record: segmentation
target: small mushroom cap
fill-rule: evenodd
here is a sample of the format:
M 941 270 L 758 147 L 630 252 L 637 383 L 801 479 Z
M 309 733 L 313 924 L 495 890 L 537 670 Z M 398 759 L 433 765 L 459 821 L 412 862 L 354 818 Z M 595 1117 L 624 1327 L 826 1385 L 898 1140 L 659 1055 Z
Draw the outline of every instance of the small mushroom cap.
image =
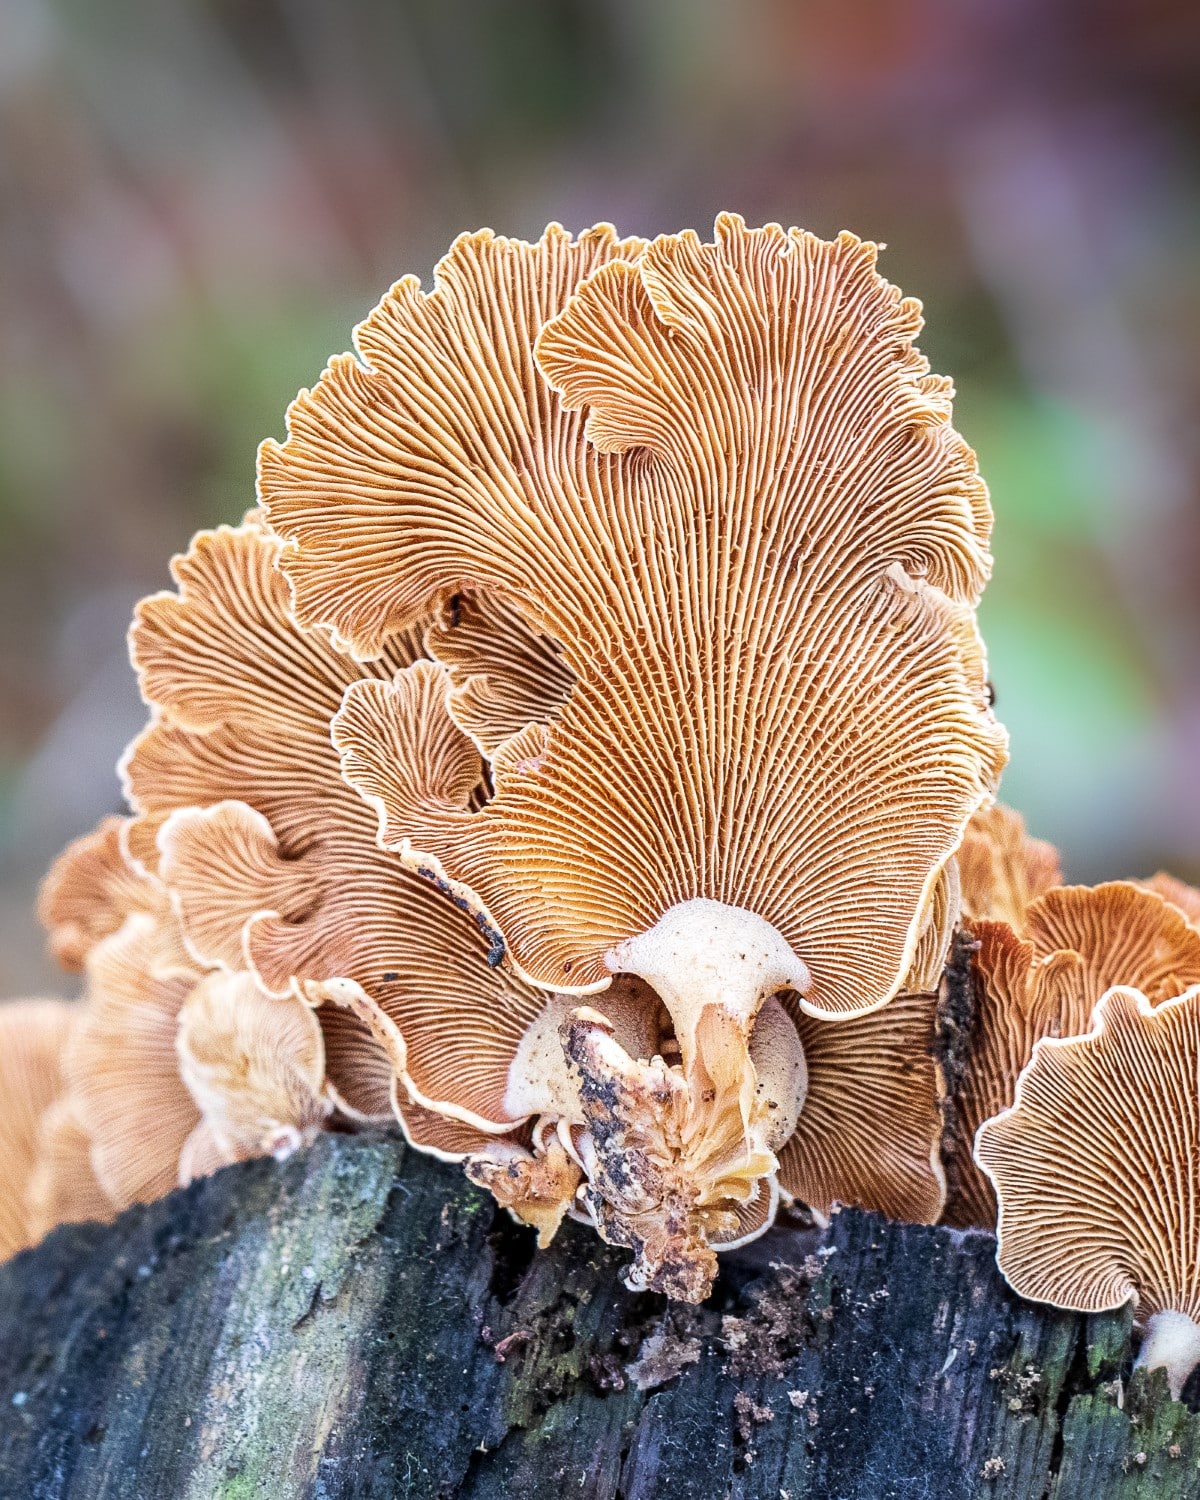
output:
M 1139 1322 L 1167 1310 L 1200 1321 L 1200 1251 L 1194 1229 L 1200 1209 L 1200 988 L 1156 1006 L 1134 989 L 1117 986 L 1100 1001 L 1089 1035 L 1040 1041 L 1018 1083 L 1013 1107 L 982 1125 L 976 1140 L 975 1157 L 994 1185 L 999 1205 L 997 1260 L 1002 1273 L 1021 1296 L 1088 1313 L 1116 1309 L 1133 1298 Z
M 563 707 L 575 680 L 555 642 L 532 629 L 516 610 L 484 592 L 462 592 L 451 597 L 425 632 L 425 652 L 446 669 L 451 683 L 447 699 L 448 714 L 484 755 L 490 758 L 508 741 L 531 724 L 546 722 Z
M 346 1112 L 368 1118 L 390 1115 L 392 1065 L 399 1062 L 407 1078 L 400 1099 L 442 1103 L 486 1128 L 510 1126 L 502 1104 L 509 1064 L 521 1037 L 545 1000 L 508 967 L 493 965 L 499 942 L 432 882 L 409 870 L 376 843 L 376 815 L 342 779 L 329 728 L 347 686 L 410 661 L 420 648 L 420 629 L 391 637 L 379 661 L 363 665 L 336 651 L 324 633 L 302 631 L 290 611 L 287 582 L 275 567 L 278 543 L 255 524 L 200 534 L 173 567 L 179 590 L 142 602 L 132 634 L 133 654 L 156 719 L 128 751 L 124 771 L 134 805 L 158 839 L 154 856 L 177 901 L 191 948 L 208 961 L 255 972 L 270 992 L 296 990 L 319 1001 L 327 984 L 345 982 L 356 1003 L 320 1005 L 330 1086 Z M 463 798 L 469 802 L 484 775 L 479 752 L 443 712 L 444 742 L 409 741 L 413 756 L 452 754 L 461 768 Z M 402 1038 L 399 1052 L 379 1053 L 379 1033 Z M 386 1026 L 375 1026 L 362 1007 L 377 1010 Z M 438 689 L 444 699 L 446 675 L 438 668 Z
M 586 990 L 606 980 L 605 954 L 693 898 L 750 911 L 775 928 L 813 976 L 804 1004 L 841 1014 L 869 1010 L 896 994 L 912 964 L 939 878 L 973 812 L 992 797 L 1006 747 L 986 704 L 983 657 L 972 614 L 987 573 L 990 511 L 973 455 L 950 426 L 950 389 L 913 348 L 920 311 L 875 273 L 875 247 L 844 234 L 834 242 L 721 216 L 711 245 L 688 233 L 629 248 L 602 227 L 572 242 L 555 226 L 534 246 L 480 234 L 458 240 L 426 296 L 411 277 L 397 285 L 355 335 L 362 362 L 343 356 L 290 409 L 288 443 L 262 446 L 259 490 L 272 527 L 292 545 L 281 556 L 303 624 L 326 627 L 364 657 L 463 587 L 497 598 L 559 644 L 575 685 L 561 711 L 493 752 L 495 797 L 475 812 L 452 775 L 444 785 L 396 757 L 412 702 L 404 684 L 353 683 L 338 723 L 349 776 L 386 812 L 393 841 L 420 855 L 504 933 L 520 970 L 545 988 Z
M 1113 984 L 1133 984 L 1157 1003 L 1200 981 L 1200 932 L 1190 926 L 1179 911 L 1157 895 L 1129 883 L 1115 882 L 1093 887 L 1061 887 L 1050 890 L 1027 907 L 1024 939 L 1005 924 L 981 922 L 973 929 L 981 945 L 972 965 L 975 1009 L 970 1028 L 965 1070 L 955 1089 L 946 1142 L 949 1182 L 945 1222 L 958 1227 L 991 1227 L 996 1209 L 991 1188 L 971 1159 L 971 1144 L 981 1123 L 1011 1104 L 1017 1079 L 1040 1037 L 1076 1035 L 1086 1030 L 1096 1002 Z
M 73 841 L 57 858 L 41 885 L 38 900 L 38 916 L 49 935 L 51 953 L 66 970 L 81 971 L 89 951 L 99 941 L 118 930 L 132 911 L 154 912 L 161 903 L 161 891 L 127 857 L 128 820 L 113 815 L 103 820 L 94 831 Z
M 1158 894 L 1181 911 L 1194 925 L 1200 925 L 1200 891 L 1166 872 L 1159 872 L 1148 880 L 1139 883 Z
M 826 1218 L 836 1203 L 872 1210 L 906 1222 L 935 1223 L 942 1211 L 947 1186 L 939 1155 L 942 1127 L 933 1045 L 937 993 L 901 993 L 880 1010 L 861 1017 L 830 1020 L 807 1016 L 789 995 L 784 999 L 803 1046 L 808 1082 L 802 1110 L 780 1153 L 779 1183 L 786 1192 Z
M 191 1132 L 200 1121 L 200 1112 L 180 1076 L 175 1043 L 180 1010 L 202 974 L 183 954 L 168 917 L 134 912 L 120 929 L 95 947 L 87 959 L 87 995 L 65 1057 L 65 1072 L 69 1093 L 92 1138 L 92 1161 L 100 1186 L 118 1209 L 162 1196 L 178 1185 L 180 1156 Z
M 30 1185 L 37 1166 L 40 1128 L 44 1115 L 63 1090 L 61 1061 L 74 1016 L 74 1006 L 57 1000 L 26 1000 L 0 1004 L 0 1261 L 36 1242 L 45 1228 L 30 1202 Z
M 57 1099 L 42 1115 L 38 1132 L 36 1162 L 29 1182 L 28 1197 L 31 1240 L 35 1242 L 59 1224 L 92 1221 L 106 1222 L 114 1216 L 114 1205 L 96 1178 L 91 1157 L 91 1136 L 80 1117 L 77 1101 L 67 1095 Z
M 208 974 L 194 987 L 180 1010 L 176 1042 L 180 1073 L 218 1143 L 225 1147 L 228 1160 L 281 1151 L 312 1140 L 332 1108 L 323 1092 L 325 1059 L 320 1025 L 312 1009 L 297 997 L 273 998 L 262 991 L 251 974 Z
M 1027 907 L 1045 892 L 1064 883 L 1057 849 L 1047 842 L 1032 838 L 1026 832 L 1023 818 L 1013 810 L 998 804 L 978 811 L 970 821 L 957 857 L 962 893 L 962 913 L 968 922 L 986 920 L 1006 922 L 1017 934 L 1023 931 Z

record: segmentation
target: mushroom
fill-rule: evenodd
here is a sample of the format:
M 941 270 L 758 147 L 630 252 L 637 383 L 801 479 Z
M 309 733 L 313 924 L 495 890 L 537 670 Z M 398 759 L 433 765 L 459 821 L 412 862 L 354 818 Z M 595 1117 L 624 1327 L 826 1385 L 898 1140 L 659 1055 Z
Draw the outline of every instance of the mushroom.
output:
M 57 858 L 41 884 L 38 897 L 38 916 L 48 935 L 50 952 L 67 971 L 81 971 L 87 954 L 97 942 L 119 929 L 132 911 L 156 911 L 162 897 L 159 891 L 129 859 L 126 847 L 128 820 L 113 816 L 104 819 L 95 830 L 73 841 Z
M 1006 923 L 978 922 L 973 929 L 980 946 L 972 962 L 974 1009 L 969 1025 L 962 1071 L 954 1082 L 949 1103 L 945 1144 L 949 1185 L 944 1221 L 954 1227 L 992 1227 L 996 1206 L 991 1186 L 972 1161 L 971 1146 L 980 1124 L 1011 1104 L 1016 1082 L 1041 1037 L 1074 1036 L 1086 1031 L 1096 1002 L 1114 984 L 1133 984 L 1157 1003 L 1200 981 L 1200 933 L 1189 925 L 1178 910 L 1157 895 L 1124 881 L 1092 887 L 1061 887 L 1049 890 L 1026 908 L 1024 937 L 1018 937 Z
M 517 1126 L 488 1080 L 505 1079 L 508 1059 L 546 999 L 501 962 L 500 938 L 377 845 L 373 813 L 344 782 L 328 734 L 347 685 L 411 661 L 420 649 L 420 630 L 393 637 L 379 662 L 362 665 L 336 651 L 325 634 L 300 630 L 290 611 L 286 581 L 275 567 L 279 544 L 252 522 L 197 535 L 187 555 L 172 563 L 179 592 L 158 594 L 140 604 L 131 637 L 133 656 L 155 718 L 126 754 L 124 771 L 129 797 L 146 827 L 131 841 L 154 860 L 176 900 L 191 949 L 207 962 L 253 971 L 273 994 L 298 992 L 319 1003 L 329 1081 L 343 1110 L 360 1118 L 390 1118 L 395 1103 L 415 1143 L 446 1149 L 437 1109 L 478 1132 L 505 1132 Z M 414 742 L 415 755 L 457 755 L 467 802 L 484 779 L 479 752 L 455 725 L 443 717 L 443 741 Z M 392 1100 L 396 1074 L 404 1085 Z
M 567 701 L 574 679 L 554 641 L 531 629 L 518 612 L 490 595 L 464 590 L 443 603 L 436 619 L 425 631 L 424 644 L 427 654 L 446 668 L 451 684 L 447 697 L 448 714 L 486 757 L 492 754 L 530 724 L 548 721 Z
M 52 1000 L 26 1000 L 0 1004 L 0 1165 L 0 1260 L 4 1260 L 41 1238 L 40 1216 L 30 1198 L 30 1187 L 37 1165 L 40 1133 L 44 1115 L 63 1091 L 61 1056 L 72 1025 L 73 1007 L 67 1002 Z
M 53 1228 L 66 1223 L 95 1221 L 108 1222 L 114 1215 L 116 1207 L 97 1179 L 91 1157 L 91 1137 L 82 1120 L 77 1101 L 66 1094 L 55 1100 L 42 1115 L 37 1135 L 35 1160 L 27 1191 L 28 1222 L 31 1242 L 39 1241 Z
M 85 967 L 85 993 L 62 1049 L 62 1094 L 47 1121 L 35 1188 L 43 1222 L 60 1222 L 60 1204 L 80 1201 L 91 1167 L 94 1188 L 118 1208 L 159 1196 L 195 1174 L 251 1155 L 283 1151 L 307 1139 L 328 1114 L 320 1030 L 311 1008 L 296 997 L 271 997 L 246 973 L 207 973 L 185 946 L 167 891 L 157 877 L 137 868 L 124 853 L 133 835 L 123 821 L 110 819 L 64 852 L 46 880 L 43 914 L 51 923 L 51 945 Z
M 408 754 L 412 700 L 429 686 L 417 671 L 351 684 L 336 725 L 348 776 L 387 814 L 387 837 L 407 865 L 444 884 L 506 939 L 517 967 L 542 988 L 592 995 L 618 971 L 638 973 L 670 1006 L 682 1042 L 710 1004 L 731 1017 L 741 1050 L 766 997 L 792 986 L 812 1013 L 856 1014 L 886 1003 L 909 971 L 942 874 L 971 815 L 993 795 L 1005 742 L 988 709 L 974 607 L 988 571 L 989 505 L 971 453 L 950 425 L 950 389 L 913 349 L 920 313 L 874 272 L 875 247 L 844 234 L 834 243 L 722 216 L 709 246 L 690 233 L 630 247 L 603 226 L 573 242 L 555 225 L 533 246 L 482 233 L 457 240 L 426 296 L 411 277 L 397 285 L 355 335 L 363 363 L 342 356 L 290 408 L 288 442 L 262 446 L 259 490 L 302 625 L 325 628 L 362 659 L 462 589 L 481 589 L 556 643 L 574 683 L 564 704 L 492 750 L 493 798 L 473 807 L 457 759 L 437 768 Z
M 1020 814 L 999 804 L 977 812 L 969 823 L 957 856 L 962 895 L 962 914 L 967 923 L 983 920 L 1006 922 L 1017 934 L 1023 930 L 1026 912 L 1031 902 L 1063 882 L 1057 849 L 1049 843 L 1029 837 Z
M 833 1021 L 806 1016 L 792 995 L 783 1000 L 801 1041 L 807 1072 L 807 1088 L 795 1127 L 780 1152 L 779 1182 L 784 1191 L 825 1219 L 835 1204 L 865 1208 L 906 1222 L 935 1223 L 941 1215 L 947 1191 L 940 1153 L 942 1126 L 933 1044 L 938 997 L 935 992 L 903 992 L 883 1008 L 864 1016 Z
M 1200 987 L 1156 1006 L 1138 990 L 1120 985 L 1101 999 L 1089 1035 L 1039 1042 L 1018 1083 L 1014 1105 L 982 1125 L 976 1138 L 975 1157 L 994 1185 L 999 1205 L 997 1261 L 1003 1274 L 1020 1296 L 1087 1313 L 1113 1310 L 1131 1301 L 1144 1335 L 1136 1366 L 1147 1369 L 1164 1368 L 1175 1400 L 1200 1359 L 1200 1251 L 1194 1227 L 1200 1210 Z
M 281 1000 L 265 995 L 252 974 L 209 973 L 194 987 L 181 1008 L 175 1041 L 181 1078 L 200 1110 L 212 1147 L 199 1148 L 194 1131 L 185 1150 L 229 1161 L 269 1153 L 281 1159 L 314 1139 L 333 1108 L 324 1091 L 325 1061 L 321 1029 L 313 1010 L 297 998 Z M 195 1164 L 181 1175 L 196 1175 Z
M 1195 925 L 1200 925 L 1200 891 L 1166 872 L 1159 872 L 1148 880 L 1138 883 L 1162 896 L 1166 900 L 1175 906 Z

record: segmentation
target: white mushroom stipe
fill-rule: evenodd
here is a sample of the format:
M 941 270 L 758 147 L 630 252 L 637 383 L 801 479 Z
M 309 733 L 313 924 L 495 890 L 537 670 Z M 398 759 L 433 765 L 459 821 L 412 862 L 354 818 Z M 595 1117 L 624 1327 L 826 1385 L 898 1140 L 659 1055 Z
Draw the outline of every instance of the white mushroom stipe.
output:
M 1187 1315 L 1177 1311 L 1165 1310 L 1151 1316 L 1147 1321 L 1140 1350 L 1134 1368 L 1149 1370 L 1161 1368 L 1166 1371 L 1172 1399 L 1179 1400 L 1189 1377 L 1200 1361 L 1200 1325 Z
M 811 983 L 809 971 L 775 927 L 751 911 L 698 897 L 670 908 L 652 928 L 618 944 L 604 956 L 609 969 L 637 974 L 654 988 L 672 1016 L 686 1068 L 691 1062 L 697 1023 L 705 1006 L 717 1005 L 738 1022 L 745 1036 L 766 997 L 788 988 L 803 993 Z

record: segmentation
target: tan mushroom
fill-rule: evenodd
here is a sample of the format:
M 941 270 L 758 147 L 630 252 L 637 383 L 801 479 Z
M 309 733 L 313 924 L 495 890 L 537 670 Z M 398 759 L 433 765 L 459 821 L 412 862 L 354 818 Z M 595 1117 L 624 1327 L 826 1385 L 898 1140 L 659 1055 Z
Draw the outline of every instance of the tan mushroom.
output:
M 129 820 L 114 816 L 104 819 L 95 830 L 73 841 L 57 858 L 42 883 L 38 898 L 38 916 L 48 935 L 50 952 L 66 970 L 77 972 L 83 968 L 86 955 L 97 942 L 119 929 L 133 911 L 156 911 L 162 898 L 159 889 L 130 861 L 126 847 Z
M 36 1242 L 45 1231 L 29 1193 L 37 1164 L 40 1133 L 44 1116 L 64 1090 L 60 1059 L 71 1029 L 74 1009 L 67 1001 L 31 1000 L 0 1004 L 0 1204 L 0 1261 Z
M 779 1183 L 786 1192 L 825 1218 L 836 1203 L 869 1209 L 906 1222 L 935 1223 L 942 1214 L 947 1184 L 941 1161 L 942 1120 L 934 1055 L 934 1028 L 938 997 L 936 992 L 900 994 L 885 1007 L 866 1016 L 830 1021 L 805 1015 L 792 997 L 784 997 L 803 1047 L 808 1084 L 796 1126 L 780 1153 Z
M 900 988 L 926 926 L 935 888 L 971 814 L 991 796 L 1005 751 L 987 707 L 973 608 L 987 573 L 990 512 L 973 456 L 949 425 L 949 389 L 912 348 L 920 315 L 874 272 L 875 249 L 846 234 L 832 244 L 722 216 L 712 246 L 689 234 L 663 237 L 640 254 L 601 228 L 573 243 L 555 226 L 534 247 L 481 234 L 459 239 L 426 296 L 411 278 L 398 284 L 356 334 L 364 364 L 342 357 L 291 408 L 288 443 L 263 445 L 259 486 L 303 624 L 326 627 L 365 658 L 384 650 L 389 634 L 467 587 L 501 600 L 557 644 L 575 683 L 562 710 L 493 750 L 494 798 L 478 811 L 468 805 L 457 761 L 440 781 L 399 756 L 420 680 L 354 683 L 337 724 L 349 774 L 388 815 L 387 836 L 411 867 L 430 871 L 504 933 L 516 962 L 539 986 L 593 993 L 616 971 L 637 972 L 666 1000 L 682 1042 L 707 1004 L 722 1007 L 746 1034 L 765 997 L 792 986 L 814 1012 L 853 1013 L 879 1006 Z
M 967 922 L 985 920 L 1005 922 L 1017 933 L 1022 932 L 1029 903 L 1063 882 L 1057 849 L 1047 842 L 1029 837 L 1020 814 L 998 804 L 980 811 L 971 819 L 957 857 L 962 893 L 962 915 Z
M 66 1223 L 95 1221 L 108 1222 L 115 1214 L 115 1205 L 98 1180 L 91 1158 L 91 1137 L 82 1120 L 77 1101 L 63 1094 L 43 1114 L 38 1131 L 35 1162 L 30 1178 L 27 1196 L 30 1234 L 33 1241 L 39 1240 L 53 1228 Z
M 454 595 L 441 607 L 436 621 L 427 628 L 424 638 L 426 652 L 446 668 L 451 684 L 446 703 L 451 718 L 488 758 L 529 724 L 547 722 L 567 701 L 574 679 L 555 643 L 529 627 L 518 612 L 490 595 L 464 591 Z
M 972 963 L 974 1005 L 961 1072 L 952 1089 L 945 1144 L 949 1186 L 944 1222 L 955 1227 L 992 1227 L 996 1205 L 991 1186 L 972 1161 L 971 1144 L 981 1123 L 1010 1105 L 1018 1077 L 1041 1037 L 1070 1036 L 1085 1032 L 1097 1001 L 1113 984 L 1132 984 L 1157 1003 L 1200 981 L 1200 933 L 1160 896 L 1123 881 L 1092 887 L 1058 887 L 1027 906 L 1023 939 L 1003 923 L 981 922 L 973 930 L 981 946 Z
M 125 756 L 126 787 L 145 827 L 133 842 L 154 859 L 177 899 L 190 946 L 205 959 L 233 970 L 251 968 L 271 991 L 332 998 L 320 1008 L 329 1077 L 340 1103 L 356 1116 L 391 1117 L 394 1073 L 406 1084 L 395 1099 L 411 1135 L 420 1122 L 420 1144 L 447 1149 L 433 1109 L 445 1102 L 451 1120 L 496 1133 L 514 1125 L 491 1082 L 506 1079 L 507 1061 L 546 999 L 502 964 L 500 939 L 376 844 L 373 813 L 341 778 L 329 728 L 348 685 L 411 660 L 420 649 L 420 631 L 394 637 L 381 661 L 363 666 L 334 650 L 325 634 L 299 630 L 290 612 L 286 581 L 274 566 L 279 544 L 253 523 L 200 534 L 173 567 L 179 589 L 142 602 L 131 636 L 134 659 L 156 718 Z M 484 775 L 478 750 L 443 716 L 444 741 L 414 742 L 414 755 L 459 754 L 468 802 Z M 464 1010 L 478 1016 L 477 1028 L 461 1024 Z
M 1158 894 L 1182 911 L 1189 921 L 1196 925 L 1200 925 L 1200 890 L 1165 872 L 1160 872 L 1147 880 L 1139 883 Z
M 310 1008 L 296 997 L 270 997 L 246 974 L 208 974 L 185 945 L 167 890 L 155 876 L 136 868 L 125 855 L 132 833 L 120 820 L 109 820 L 65 850 L 46 881 L 42 912 L 51 923 L 51 945 L 63 952 L 63 933 L 71 935 L 70 957 L 85 967 L 85 995 L 62 1048 L 62 1095 L 46 1123 L 35 1191 L 43 1223 L 60 1221 L 62 1203 L 81 1199 L 89 1165 L 101 1193 L 118 1208 L 159 1196 L 194 1175 L 251 1155 L 290 1149 L 308 1137 L 328 1114 L 320 1030 Z
M 1089 1035 L 1040 1042 L 1019 1081 L 1013 1106 L 979 1129 L 975 1157 L 994 1185 L 999 1205 L 997 1261 L 1002 1272 L 1020 1296 L 1091 1314 L 1132 1303 L 1144 1336 L 1137 1364 L 1147 1369 L 1164 1368 L 1176 1400 L 1200 1356 L 1200 1248 L 1195 1231 L 1200 1206 L 1200 988 L 1156 1006 L 1136 990 L 1118 986 L 1102 999 Z

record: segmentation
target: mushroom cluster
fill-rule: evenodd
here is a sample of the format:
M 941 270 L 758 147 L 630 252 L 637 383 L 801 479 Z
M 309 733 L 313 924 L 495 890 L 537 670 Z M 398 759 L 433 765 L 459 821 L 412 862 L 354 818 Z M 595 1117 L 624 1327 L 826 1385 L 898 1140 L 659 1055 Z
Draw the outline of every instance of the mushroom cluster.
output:
M 832 242 L 723 214 L 709 243 L 690 232 L 645 241 L 551 226 L 535 245 L 478 233 L 456 241 L 429 290 L 400 280 L 288 414 L 286 441 L 261 446 L 258 504 L 239 525 L 201 533 L 173 564 L 174 589 L 141 602 L 129 641 L 149 719 L 120 766 L 129 810 L 68 848 L 45 881 L 40 909 L 56 958 L 83 976 L 83 999 L 4 1008 L 0 1255 L 33 1242 L 54 1223 L 109 1214 L 238 1159 L 293 1150 L 317 1131 L 396 1121 L 414 1147 L 454 1161 L 547 1244 L 569 1215 L 631 1252 L 628 1284 L 696 1302 L 711 1291 L 720 1252 L 764 1232 L 785 1203 L 823 1218 L 842 1203 L 917 1222 L 992 1227 L 1017 1246 L 1027 1214 L 1005 1163 L 1050 1160 L 997 1125 L 1029 1108 L 1050 1040 L 1080 1036 L 1111 986 L 1132 986 L 1163 1011 L 1200 978 L 1195 895 L 1171 880 L 1064 887 L 1056 853 L 995 802 L 1007 741 L 993 714 L 975 611 L 989 572 L 990 505 L 972 453 L 951 424 L 951 389 L 915 349 L 921 311 L 876 272 L 876 247 L 845 233 Z M 1136 1286 L 1148 1316 L 1195 1312 L 1177 1277 L 1166 1291 Z

